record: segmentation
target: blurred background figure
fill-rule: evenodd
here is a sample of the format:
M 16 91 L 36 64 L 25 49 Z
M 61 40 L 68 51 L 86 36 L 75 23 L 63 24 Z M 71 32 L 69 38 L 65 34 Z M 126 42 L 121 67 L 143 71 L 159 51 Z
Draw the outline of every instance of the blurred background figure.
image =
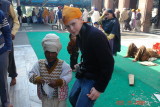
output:
M 119 20 L 120 16 L 120 11 L 117 9 L 115 9 L 115 15 L 118 20 Z
M 47 24 L 48 24 L 48 22 L 49 12 L 47 8 L 44 8 L 43 15 L 44 23 Z
M 130 24 L 132 13 L 130 9 L 127 9 L 128 14 L 128 18 L 129 19 L 125 20 L 125 24 L 124 29 L 130 31 L 131 31 L 131 27 Z
M 38 22 L 39 23 L 43 23 L 43 21 L 42 18 L 43 20 L 42 15 L 43 11 L 40 9 L 39 8 L 39 12 L 37 16 Z
M 21 6 L 19 6 L 17 7 L 18 19 L 21 24 L 22 22 L 22 13 Z
M 70 7 L 74 7 L 73 4 L 70 4 Z
M 87 10 L 88 9 L 84 9 L 83 16 L 82 14 L 82 19 L 84 22 L 88 22 L 88 14 L 89 14 Z
M 33 8 L 32 13 L 32 19 L 33 23 L 37 23 L 37 18 L 35 10 L 35 8 Z
M 141 20 L 140 22 L 141 16 L 140 9 L 137 9 L 136 12 L 136 17 L 135 30 L 136 31 L 140 32 L 141 30 Z
M 57 17 L 58 21 L 57 19 L 58 23 L 58 26 L 59 30 L 64 30 L 64 27 L 62 19 L 62 7 L 60 6 L 58 6 Z
M 54 23 L 54 13 L 53 9 L 51 9 L 49 15 L 50 19 L 49 17 L 50 21 L 49 21 L 51 24 Z
M 136 17 L 136 13 L 135 9 L 130 10 L 132 11 L 132 13 L 130 25 L 132 30 L 135 30 Z
M 92 15 L 91 16 L 92 23 L 94 27 L 94 24 L 96 21 L 97 23 L 100 17 L 100 14 L 97 8 L 94 8 L 94 11 Z
M 119 18 L 120 22 L 121 29 L 122 33 L 124 31 L 125 23 L 128 18 L 128 13 L 126 8 L 124 8 L 120 15 L 120 20 Z

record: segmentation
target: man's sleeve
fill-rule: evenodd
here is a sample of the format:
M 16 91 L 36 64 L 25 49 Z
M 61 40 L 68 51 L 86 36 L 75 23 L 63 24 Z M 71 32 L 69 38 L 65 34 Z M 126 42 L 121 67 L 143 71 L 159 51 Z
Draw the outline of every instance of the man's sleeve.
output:
M 16 35 L 16 33 L 17 33 L 20 26 L 18 18 L 16 14 L 12 5 L 10 5 L 9 13 L 10 15 L 13 19 L 13 27 L 11 33 L 11 34 Z
M 12 44 L 11 33 L 9 24 L 7 20 L 4 16 L 3 12 L 1 11 L 0 10 L 0 15 L 2 19 L 2 25 L 0 26 L 2 26 L 0 30 L 1 30 L 2 34 L 4 37 L 5 43 L 3 47 L 1 48 L 0 53 L 0 54 L 3 53 L 3 52 L 8 50 L 9 52 L 12 48 Z
M 111 78 L 114 67 L 114 61 L 110 48 L 109 44 L 105 36 L 102 32 L 97 33 L 96 35 L 92 41 L 93 41 L 92 44 L 93 48 L 92 46 L 94 54 L 97 61 L 97 65 L 98 65 L 99 69 L 100 70 L 96 71 L 100 73 L 97 75 L 99 75 L 98 80 L 96 80 L 95 86 L 94 86 L 96 90 L 98 90 L 100 92 L 104 92 Z

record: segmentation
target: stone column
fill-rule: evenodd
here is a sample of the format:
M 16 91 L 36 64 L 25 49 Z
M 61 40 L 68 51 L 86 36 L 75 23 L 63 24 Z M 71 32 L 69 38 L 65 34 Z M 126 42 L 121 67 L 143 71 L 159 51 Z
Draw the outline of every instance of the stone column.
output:
M 141 11 L 142 16 L 141 19 L 142 26 L 141 27 L 141 31 L 144 32 L 149 32 L 150 26 L 151 26 L 150 22 L 152 10 L 153 4 L 153 0 L 139 0 L 139 6 L 138 7 Z
M 119 3 L 118 8 L 121 12 L 123 9 L 124 8 L 129 8 L 130 2 L 130 0 L 119 0 Z
M 113 9 L 113 0 L 104 0 L 104 7 L 107 9 Z
M 102 9 L 102 0 L 92 0 L 92 4 L 90 4 L 99 10 L 97 11 L 101 11 Z

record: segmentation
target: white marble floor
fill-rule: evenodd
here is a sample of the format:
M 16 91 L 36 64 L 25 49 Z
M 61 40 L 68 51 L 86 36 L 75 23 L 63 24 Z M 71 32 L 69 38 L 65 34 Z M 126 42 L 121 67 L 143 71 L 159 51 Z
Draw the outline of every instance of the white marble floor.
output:
M 15 59 L 17 70 L 18 75 L 17 80 L 17 84 L 15 86 L 9 87 L 10 94 L 10 98 L 11 102 L 14 106 L 15 107 L 41 107 L 41 101 L 38 99 L 36 89 L 36 85 L 31 84 L 28 79 L 28 73 L 29 71 L 37 60 L 37 58 L 34 52 L 34 51 L 30 45 L 19 45 L 14 47 L 15 51 Z M 8 78 L 8 82 L 10 82 L 10 78 Z

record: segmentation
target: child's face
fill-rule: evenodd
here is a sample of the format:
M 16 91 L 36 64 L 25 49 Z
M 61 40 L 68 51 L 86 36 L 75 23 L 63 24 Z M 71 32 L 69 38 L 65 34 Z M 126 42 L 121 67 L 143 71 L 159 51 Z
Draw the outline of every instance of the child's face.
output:
M 57 53 L 56 52 L 52 52 L 46 51 L 45 54 L 45 56 L 48 62 L 52 62 L 56 60 L 57 58 Z
M 75 36 L 79 34 L 80 31 L 83 24 L 82 18 L 77 18 L 79 19 L 74 19 L 68 22 L 65 26 L 68 31 L 73 35 Z

